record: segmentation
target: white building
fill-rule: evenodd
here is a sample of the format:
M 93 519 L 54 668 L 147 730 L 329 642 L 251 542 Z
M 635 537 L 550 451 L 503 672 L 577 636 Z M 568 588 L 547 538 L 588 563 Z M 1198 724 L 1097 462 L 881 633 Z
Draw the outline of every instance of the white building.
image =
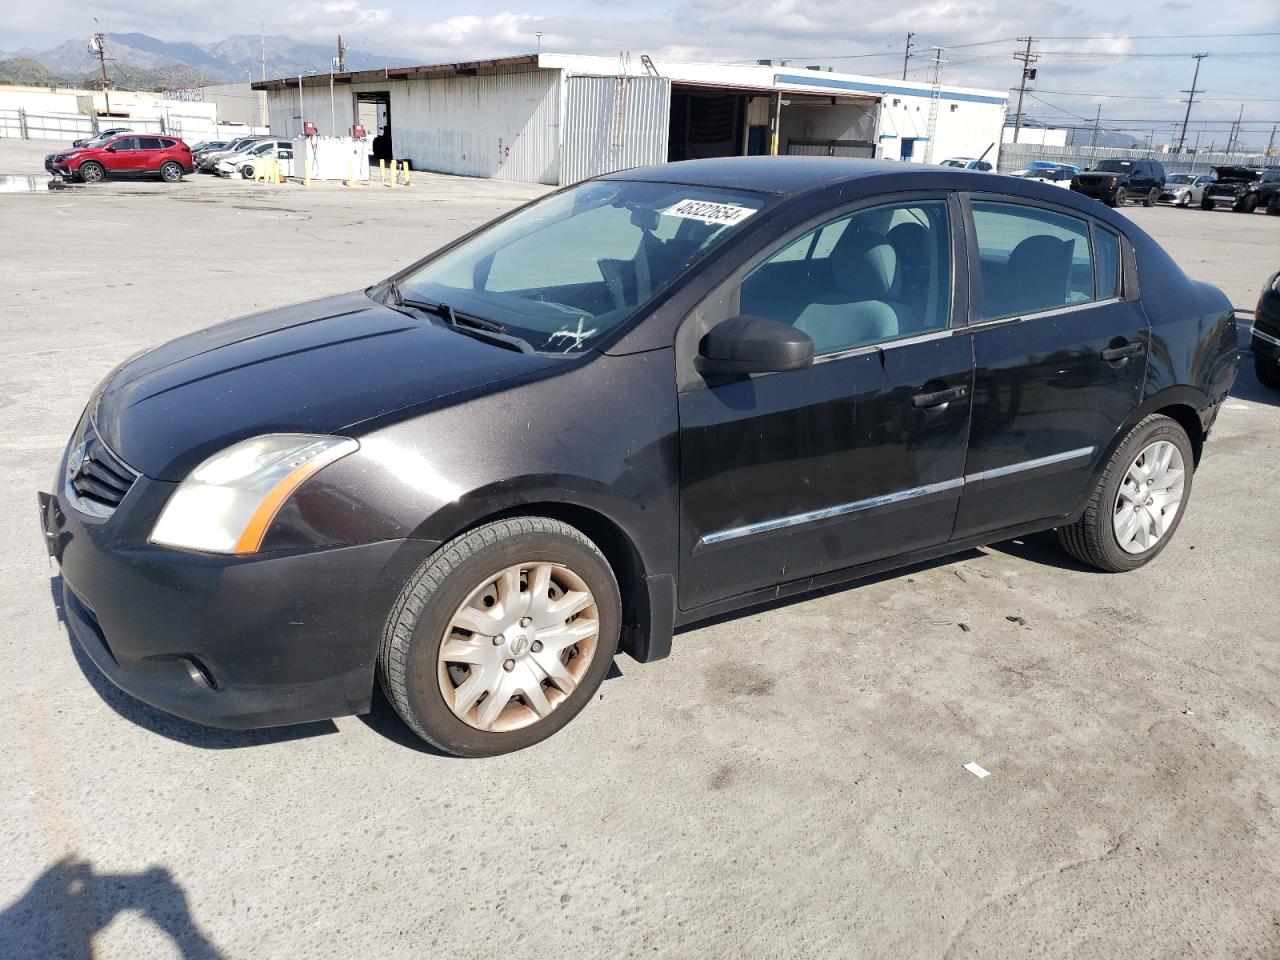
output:
M 16 138 L 36 140 L 70 140 L 92 135 L 102 129 L 126 127 L 141 133 L 164 133 L 184 138 L 190 143 L 244 130 L 244 125 L 229 125 L 220 121 L 218 104 L 205 98 L 201 90 L 161 93 L 118 90 L 96 90 L 31 86 L 0 86 L 0 138 Z M 245 83 L 244 93 L 253 94 Z
M 472 62 L 294 77 L 254 83 L 252 88 L 265 91 L 272 134 L 296 138 L 310 122 L 321 136 L 346 135 L 357 122 L 371 135 L 386 132 L 390 153 L 419 169 L 465 175 L 564 185 L 616 169 L 681 159 L 754 154 L 814 154 L 936 162 L 950 156 L 983 156 L 995 164 L 1007 107 L 1006 93 L 942 85 L 937 91 L 925 84 L 765 63 L 744 65 L 586 56 L 546 53 Z

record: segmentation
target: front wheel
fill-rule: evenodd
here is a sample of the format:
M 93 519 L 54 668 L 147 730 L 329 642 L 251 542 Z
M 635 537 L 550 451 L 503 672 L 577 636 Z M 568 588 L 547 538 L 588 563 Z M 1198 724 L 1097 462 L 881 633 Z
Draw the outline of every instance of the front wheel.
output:
M 1117 208 L 1123 206 L 1127 199 L 1127 190 L 1123 187 L 1119 187 L 1115 192 L 1113 199 L 1112 206 Z
M 1145 565 L 1164 549 L 1176 530 L 1191 491 L 1193 472 L 1193 453 L 1187 433 L 1175 420 L 1162 415 L 1151 415 L 1135 426 L 1120 444 L 1097 479 L 1080 520 L 1057 530 L 1060 543 L 1078 561 L 1108 572 L 1123 572 Z
M 1215 205 L 1209 198 L 1203 198 L 1200 205 L 1202 210 L 1211 211 L 1214 209 Z
M 182 179 L 183 171 L 181 165 L 176 162 L 168 161 L 162 165 L 159 172 L 162 179 L 168 183 L 177 183 Z
M 1235 208 L 1237 212 L 1252 214 L 1255 211 L 1258 204 L 1258 198 L 1256 194 L 1248 194 L 1237 204 Z
M 1142 202 L 1143 206 L 1149 208 L 1155 206 L 1158 198 L 1159 192 L 1157 188 L 1152 188 Z
M 1191 204 L 1191 198 L 1188 193 L 1184 193 L 1178 200 L 1177 206 L 1181 208 L 1189 208 Z
M 1264 358 L 1255 354 L 1254 359 L 1254 367 L 1257 378 L 1262 385 L 1271 389 L 1280 389 L 1280 362 Z
M 610 669 L 618 641 L 621 616 L 620 593 L 611 567 L 594 543 L 572 526 L 546 517 L 515 517 L 484 525 L 445 544 L 423 563 L 404 589 L 386 624 L 377 669 L 385 695 L 405 722 L 423 739 L 446 752 L 461 756 L 491 756 L 531 746 L 560 730 L 586 705 Z
M 102 182 L 105 178 L 105 169 L 98 163 L 91 161 L 87 161 L 79 167 L 79 176 L 83 183 L 90 184 L 94 184 Z

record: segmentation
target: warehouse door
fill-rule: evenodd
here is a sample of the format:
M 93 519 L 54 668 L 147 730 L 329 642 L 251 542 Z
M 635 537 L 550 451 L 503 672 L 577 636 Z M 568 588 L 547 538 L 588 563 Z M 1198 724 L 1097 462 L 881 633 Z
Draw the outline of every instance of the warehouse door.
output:
M 660 77 L 571 76 L 566 78 L 566 111 L 561 168 L 561 184 L 569 184 L 616 170 L 664 162 L 667 158 L 667 130 L 671 99 L 670 80 Z

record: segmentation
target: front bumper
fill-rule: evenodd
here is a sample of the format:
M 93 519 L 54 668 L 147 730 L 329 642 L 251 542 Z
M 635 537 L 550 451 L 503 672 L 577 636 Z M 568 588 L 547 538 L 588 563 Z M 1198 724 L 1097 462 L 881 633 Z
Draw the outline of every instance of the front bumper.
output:
M 1243 199 L 1243 194 L 1239 195 L 1233 194 L 1213 194 L 1206 192 L 1202 199 L 1202 205 L 1211 204 L 1216 207 L 1221 206 L 1226 206 L 1233 207 Z
M 1072 183 L 1070 189 L 1106 203 L 1114 202 L 1118 188 L 1113 185 Z
M 388 541 L 241 557 L 224 557 L 158 548 L 146 542 L 147 531 L 175 485 L 139 477 L 113 515 L 102 521 L 77 512 L 61 494 L 40 494 L 41 519 L 50 553 L 61 565 L 65 616 L 70 633 L 109 680 L 129 694 L 164 711 L 214 727 L 243 728 L 291 724 L 365 712 L 370 708 L 377 651 L 386 618 L 410 574 L 438 544 L 432 541 Z

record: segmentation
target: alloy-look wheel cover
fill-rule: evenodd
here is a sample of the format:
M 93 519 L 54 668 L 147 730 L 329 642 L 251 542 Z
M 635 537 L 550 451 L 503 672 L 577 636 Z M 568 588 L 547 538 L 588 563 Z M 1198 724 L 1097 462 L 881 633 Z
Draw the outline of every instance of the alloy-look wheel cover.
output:
M 1142 554 L 1154 548 L 1169 531 L 1180 510 L 1184 491 L 1185 466 L 1181 451 L 1170 441 L 1159 440 L 1145 447 L 1129 467 L 1120 486 L 1114 506 L 1113 529 L 1118 545 L 1129 554 Z
M 457 717 L 476 729 L 492 732 L 517 730 L 542 720 L 560 706 L 582 680 L 596 654 L 599 638 L 598 613 L 594 597 L 584 581 L 566 566 L 543 560 L 511 565 L 478 585 L 453 615 L 441 644 L 438 665 L 439 687 L 446 703 Z

